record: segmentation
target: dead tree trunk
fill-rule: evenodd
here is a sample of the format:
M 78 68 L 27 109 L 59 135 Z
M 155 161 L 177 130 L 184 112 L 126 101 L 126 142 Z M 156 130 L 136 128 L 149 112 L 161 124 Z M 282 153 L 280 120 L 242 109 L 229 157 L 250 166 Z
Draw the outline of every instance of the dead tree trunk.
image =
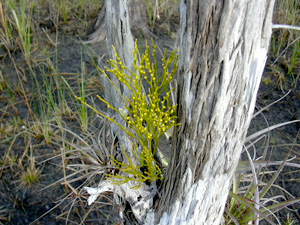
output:
M 98 193 L 105 191 L 114 191 L 129 201 L 140 224 L 220 224 L 232 177 L 237 166 L 244 141 L 254 108 L 258 89 L 267 56 L 267 52 L 271 33 L 271 22 L 274 0 L 248 1 L 234 0 L 230 1 L 218 0 L 181 0 L 181 21 L 179 41 L 180 57 L 180 62 L 177 80 L 178 87 L 177 91 L 178 117 L 181 125 L 174 130 L 172 148 L 172 156 L 160 194 L 161 198 L 154 209 L 153 199 L 155 193 L 146 184 L 137 190 L 129 189 L 127 185 L 113 186 L 110 182 L 105 181 L 99 185 Z M 119 9 L 107 19 L 112 38 L 108 38 L 108 45 L 114 44 L 129 67 L 131 60 L 128 54 L 133 45 L 128 22 L 126 18 L 126 0 L 107 1 Z
M 181 1 L 181 21 L 179 46 L 180 50 L 180 62 L 177 80 L 178 85 L 177 102 L 179 107 L 178 116 L 181 124 L 175 132 L 172 147 L 172 161 L 167 174 L 156 220 L 163 224 L 220 224 L 221 219 L 233 175 L 237 165 L 254 108 L 258 89 L 266 60 L 269 42 L 271 35 L 271 20 L 274 2 L 269 0 L 259 1 L 202 1 Z
M 127 3 L 128 13 L 130 20 L 130 28 L 132 33 L 135 38 L 143 38 L 147 39 L 154 38 L 155 36 L 150 30 L 148 24 L 148 19 L 146 9 L 146 7 L 143 0 L 128 0 Z M 108 3 L 104 3 L 100 13 L 94 26 L 95 31 L 91 34 L 89 35 L 89 39 L 84 43 L 94 43 L 104 41 L 107 35 L 106 31 L 106 14 L 110 15 L 115 13 L 110 10 L 107 10 L 106 5 Z
M 134 50 L 134 43 L 129 24 L 129 17 L 127 5 L 125 0 L 121 0 L 116 2 L 110 1 L 106 1 L 106 20 L 109 21 L 106 25 L 106 30 L 107 36 L 106 41 L 110 59 L 116 59 L 112 46 L 114 46 L 125 65 L 128 65 L 129 70 L 133 71 L 133 59 L 132 53 Z M 130 90 L 123 84 L 114 76 L 110 76 L 110 80 L 114 83 L 115 87 L 111 84 L 109 80 L 104 77 L 103 79 L 105 96 L 106 100 L 111 103 L 114 108 L 118 109 L 125 110 L 123 101 L 119 93 L 116 88 L 120 91 L 124 98 L 130 97 Z M 113 132 L 117 135 L 121 145 L 127 149 L 129 155 L 131 155 L 131 151 L 130 151 L 132 143 L 124 132 L 119 127 L 112 123 L 111 125 Z M 120 114 L 116 113 L 113 109 L 108 112 L 109 116 L 113 118 L 120 124 L 125 125 L 123 120 Z

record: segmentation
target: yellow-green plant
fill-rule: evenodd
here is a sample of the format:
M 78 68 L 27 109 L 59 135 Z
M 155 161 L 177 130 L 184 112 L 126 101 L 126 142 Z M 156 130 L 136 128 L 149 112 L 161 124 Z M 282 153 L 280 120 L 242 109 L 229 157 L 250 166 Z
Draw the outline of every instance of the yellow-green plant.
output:
M 118 92 L 124 103 L 124 108 L 118 109 L 101 97 L 96 96 L 110 108 L 119 113 L 125 124 L 118 122 L 113 118 L 107 116 L 90 105 L 85 102 L 82 98 L 77 97 L 83 104 L 91 108 L 96 112 L 118 126 L 129 136 L 133 138 L 135 142 L 132 147 L 134 158 L 130 158 L 123 147 L 124 155 L 127 161 L 121 162 L 113 158 L 113 162 L 118 169 L 124 173 L 115 175 L 108 174 L 107 177 L 119 185 L 131 181 L 136 181 L 140 184 L 135 187 L 137 187 L 146 182 L 151 183 L 156 180 L 163 179 L 163 174 L 161 169 L 154 157 L 158 148 L 158 143 L 161 136 L 171 128 L 178 125 L 176 122 L 176 110 L 177 106 L 172 104 L 170 96 L 172 91 L 169 87 L 172 80 L 177 70 L 178 55 L 173 51 L 168 58 L 166 50 L 162 59 L 162 73 L 159 72 L 156 54 L 157 48 L 153 43 L 153 51 L 150 56 L 150 47 L 146 43 L 146 49 L 139 61 L 139 55 L 138 46 L 136 42 L 133 54 L 134 58 L 133 71 L 129 70 L 118 55 L 114 48 L 116 60 L 109 60 L 110 68 L 107 67 L 103 70 L 99 68 L 101 72 L 111 83 Z M 126 97 L 122 96 L 121 92 L 108 76 L 109 73 L 113 75 L 131 91 L 130 97 Z M 147 83 L 149 87 L 146 91 L 142 83 Z

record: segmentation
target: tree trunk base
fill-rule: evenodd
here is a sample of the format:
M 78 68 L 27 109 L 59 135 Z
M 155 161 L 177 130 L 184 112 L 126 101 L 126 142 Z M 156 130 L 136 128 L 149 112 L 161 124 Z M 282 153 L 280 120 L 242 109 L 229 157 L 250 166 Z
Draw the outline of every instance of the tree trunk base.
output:
M 138 38 L 147 39 L 157 39 L 157 36 L 150 31 L 148 24 L 148 19 L 144 2 L 141 0 L 128 0 L 128 5 L 130 21 L 130 28 L 132 33 L 135 38 L 140 39 Z M 96 30 L 91 34 L 89 35 L 88 40 L 83 42 L 85 44 L 89 44 L 98 43 L 106 40 L 106 31 L 107 33 L 106 26 L 105 16 L 106 10 L 106 4 L 104 3 L 103 7 L 102 7 L 96 22 L 94 26 L 94 30 Z

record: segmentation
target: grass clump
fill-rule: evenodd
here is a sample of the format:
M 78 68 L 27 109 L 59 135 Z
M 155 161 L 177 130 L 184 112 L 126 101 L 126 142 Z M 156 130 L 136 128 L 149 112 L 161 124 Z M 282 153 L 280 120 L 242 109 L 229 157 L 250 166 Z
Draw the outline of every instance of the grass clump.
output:
M 260 221 L 266 221 L 270 224 L 281 224 L 282 219 L 280 219 L 276 213 L 291 205 L 298 203 L 300 200 L 299 198 L 288 199 L 285 195 L 292 197 L 290 193 L 282 187 L 274 183 L 279 179 L 279 175 L 284 166 L 299 167 L 299 164 L 289 163 L 287 158 L 283 161 L 272 161 L 255 159 L 251 159 L 248 151 L 249 161 L 240 161 L 237 171 L 233 180 L 232 190 L 230 191 L 224 215 L 224 224 L 259 224 Z M 275 165 L 279 165 L 278 169 L 272 170 L 268 169 L 268 166 L 273 166 Z M 285 194 L 273 195 L 275 194 L 270 192 L 273 192 L 277 190 L 282 192 Z M 293 224 L 293 220 L 290 220 L 288 215 L 286 224 Z
M 105 70 L 100 69 L 106 78 L 108 78 L 123 100 L 125 107 L 117 109 L 110 103 L 98 95 L 99 99 L 121 116 L 125 125 L 118 122 L 113 118 L 107 116 L 93 107 L 84 102 L 82 98 L 77 97 L 85 105 L 90 107 L 96 112 L 121 128 L 126 134 L 134 139 L 133 150 L 134 160 L 127 155 L 126 151 L 123 147 L 123 152 L 126 159 L 124 163 L 113 158 L 114 165 L 123 173 L 115 175 L 108 174 L 107 177 L 119 185 L 131 181 L 135 181 L 139 183 L 138 187 L 143 183 L 152 182 L 159 179 L 163 179 L 163 174 L 160 167 L 155 159 L 158 148 L 158 142 L 162 135 L 173 127 L 178 125 L 176 122 L 176 110 L 177 106 L 171 104 L 171 96 L 172 88 L 170 91 L 169 86 L 177 70 L 178 55 L 173 51 L 168 58 L 166 50 L 162 62 L 163 71 L 161 75 L 158 71 L 158 65 L 156 57 L 157 48 L 154 44 L 152 56 L 150 53 L 150 47 L 146 43 L 146 49 L 139 62 L 139 55 L 138 46 L 136 42 L 133 54 L 134 58 L 134 71 L 130 71 L 123 63 L 116 51 L 116 60 L 109 60 L 110 67 Z M 113 75 L 131 91 L 130 98 L 124 98 L 119 90 L 109 77 L 108 73 Z M 145 82 L 150 87 L 145 92 L 144 84 Z M 150 62 L 153 58 L 153 63 Z M 172 68 L 170 73 L 169 68 Z
M 34 157 L 30 157 L 29 166 L 28 164 L 27 170 L 23 171 L 23 172 L 21 175 L 21 186 L 30 187 L 35 184 L 38 183 L 41 177 L 41 175 L 42 171 L 36 167 L 35 160 L 35 158 Z
M 270 143 L 275 144 L 277 140 L 272 140 L 269 136 L 269 132 L 280 127 L 290 124 L 299 122 L 299 120 L 293 120 L 271 126 L 256 132 L 245 139 L 244 153 L 248 159 L 244 160 L 243 154 L 236 170 L 233 179 L 232 187 L 229 194 L 223 217 L 224 224 L 259 224 L 261 220 L 270 224 L 280 224 L 283 219 L 279 217 L 279 212 L 286 210 L 292 213 L 293 209 L 287 207 L 300 202 L 300 198 L 294 197 L 289 191 L 285 189 L 283 185 L 278 184 L 282 170 L 286 167 L 295 168 L 300 168 L 299 164 L 290 162 L 297 157 L 296 156 L 292 158 L 290 156 L 293 152 L 294 145 L 290 148 L 284 159 L 282 161 L 278 161 L 267 159 L 268 151 L 274 147 L 270 148 Z M 260 114 L 267 108 L 281 100 L 289 94 L 286 94 L 285 96 L 267 106 L 253 115 L 254 117 Z M 294 224 L 293 220 L 289 218 L 289 213 L 284 224 Z M 263 152 L 258 156 L 259 148 L 263 148 Z M 274 170 L 274 166 L 278 166 L 278 168 Z M 294 171 L 290 173 L 298 173 Z
M 274 57 L 271 68 L 275 77 L 277 76 L 278 84 L 283 91 L 286 87 L 286 83 L 289 79 L 288 80 L 286 76 L 290 77 L 292 86 L 296 87 L 298 79 L 299 81 L 300 51 L 300 31 L 292 29 L 274 29 L 272 36 L 272 49 L 269 51 L 272 53 L 271 60 Z M 300 16 L 300 2 L 297 0 L 278 0 L 275 5 L 274 9 L 273 18 L 273 24 L 285 24 L 295 26 L 299 26 Z
M 26 168 L 28 169 L 22 174 L 21 179 L 23 185 L 26 186 L 32 186 L 32 185 L 37 183 L 40 179 L 40 173 L 42 173 L 38 170 L 34 168 L 35 169 L 30 168 Z
M 12 37 L 11 31 L 9 30 L 13 29 L 16 30 L 18 37 L 19 45 L 25 57 L 27 63 L 30 65 L 31 54 L 32 48 L 32 21 L 31 21 L 33 13 L 34 6 L 33 2 L 28 3 L 27 1 L 23 0 L 17 2 L 17 1 L 13 0 L 9 0 L 8 3 L 8 7 L 13 18 L 9 20 L 11 24 L 8 26 L 4 27 L 4 32 L 6 37 L 10 36 Z M 3 16 L 3 20 L 2 24 L 4 24 L 5 20 Z

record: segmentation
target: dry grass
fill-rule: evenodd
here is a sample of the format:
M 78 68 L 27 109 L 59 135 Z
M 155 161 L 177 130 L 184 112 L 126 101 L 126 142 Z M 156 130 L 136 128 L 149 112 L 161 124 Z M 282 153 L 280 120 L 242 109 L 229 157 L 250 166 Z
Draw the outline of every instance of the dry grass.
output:
M 291 29 L 274 29 L 272 37 L 272 48 L 270 49 L 271 57 L 271 68 L 274 74 L 278 81 L 278 84 L 283 91 L 290 88 L 288 85 L 290 82 L 292 87 L 296 87 L 300 72 L 300 31 Z M 296 0 L 277 0 L 273 16 L 273 24 L 284 24 L 296 26 L 300 27 L 300 2 Z
M 58 1 L 42 0 L 8 0 L 0 2 L 0 59 L 1 63 L 0 72 L 0 144 L 9 144 L 0 161 L 0 178 L 10 173 L 17 173 L 15 185 L 21 189 L 40 185 L 45 175 L 42 168 L 53 159 L 61 159 L 61 164 L 57 166 L 57 171 L 62 172 L 64 177 L 51 185 L 63 184 L 66 192 L 55 208 L 63 209 L 58 218 L 70 223 L 84 223 L 92 218 L 106 218 L 106 223 L 116 223 L 120 221 L 113 218 L 120 210 L 121 204 L 116 204 L 116 199 L 108 193 L 100 199 L 90 208 L 86 203 L 87 196 L 82 186 L 95 186 L 102 179 L 105 174 L 115 172 L 109 156 L 121 157 L 116 151 L 116 141 L 107 124 L 102 119 L 98 118 L 84 107 L 74 98 L 74 94 L 87 98 L 101 89 L 97 72 L 88 72 L 82 58 L 81 72 L 61 72 L 58 55 L 59 47 L 59 35 L 67 35 L 72 32 L 79 39 L 85 36 L 92 22 L 91 17 L 96 18 L 101 6 L 97 0 L 62 0 Z M 252 156 L 247 165 L 247 173 L 240 174 L 240 180 L 236 183 L 239 187 L 233 192 L 232 197 L 236 197 L 228 211 L 233 215 L 237 205 L 244 207 L 241 215 L 251 215 L 255 209 L 261 210 L 269 206 L 269 202 L 282 202 L 292 198 L 283 188 L 268 182 L 279 170 L 267 168 L 267 163 L 265 158 L 261 169 L 256 169 L 257 161 L 263 159 Z M 265 77 L 264 81 L 274 85 L 274 80 L 283 91 L 291 87 L 296 87 L 300 74 L 299 62 L 300 50 L 300 31 L 288 30 L 274 30 L 270 52 L 271 69 L 274 77 Z M 298 0 L 278 0 L 274 13 L 274 23 L 282 24 L 299 25 L 300 17 L 300 4 Z M 146 2 L 149 14 L 149 20 L 152 25 L 163 15 L 167 22 L 176 12 L 178 0 L 155 0 Z M 251 206 L 234 194 L 238 194 L 253 201 L 257 191 L 273 186 L 282 193 L 275 198 L 270 195 L 263 198 Z M 54 150 L 44 157 L 34 150 L 43 145 L 50 147 Z M 9 221 L 7 209 L 0 208 L 0 221 Z M 25 147 L 18 151 L 13 148 L 20 139 L 26 139 Z M 288 218 L 278 219 L 292 225 L 293 217 L 290 213 Z M 289 178 L 288 182 L 299 182 L 299 180 Z M 291 154 L 296 154 L 295 149 L 290 147 Z M 299 149 L 299 143 L 293 144 Z M 284 161 L 285 166 L 290 162 Z M 255 170 L 250 167 L 254 164 Z

